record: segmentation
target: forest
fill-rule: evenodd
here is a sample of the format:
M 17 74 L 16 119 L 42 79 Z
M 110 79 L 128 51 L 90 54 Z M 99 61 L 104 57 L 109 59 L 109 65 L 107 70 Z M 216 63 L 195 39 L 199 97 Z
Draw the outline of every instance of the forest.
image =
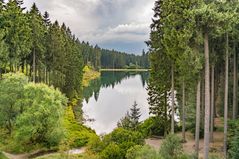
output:
M 149 51 L 142 50 L 140 55 L 130 54 L 112 49 L 105 49 L 81 40 L 64 23 L 60 25 L 58 21 L 51 22 L 49 12 L 41 13 L 34 2 L 29 10 L 23 7 L 24 2 L 19 0 L 0 1 L 0 159 L 24 158 L 53 159 L 195 159 L 239 159 L 239 153 L 238 63 L 239 41 L 239 0 L 155 0 L 149 38 L 146 42 Z M 84 100 L 88 104 L 92 96 L 97 102 L 103 89 L 110 87 L 112 90 L 125 79 L 129 79 L 138 74 L 141 78 L 143 87 L 147 87 L 149 116 L 144 121 L 140 120 L 143 113 L 137 102 L 131 103 L 131 107 L 117 123 L 116 127 L 108 134 L 97 134 L 95 130 L 85 125 L 86 119 L 82 108 Z M 104 72 L 103 69 L 122 69 L 124 72 Z M 91 80 L 86 77 L 87 71 L 91 77 L 96 72 L 96 79 Z M 151 146 L 150 141 L 157 141 L 156 145 Z M 147 69 L 146 72 L 137 73 L 141 69 Z M 124 102 L 119 100 L 110 104 L 112 108 L 116 102 Z

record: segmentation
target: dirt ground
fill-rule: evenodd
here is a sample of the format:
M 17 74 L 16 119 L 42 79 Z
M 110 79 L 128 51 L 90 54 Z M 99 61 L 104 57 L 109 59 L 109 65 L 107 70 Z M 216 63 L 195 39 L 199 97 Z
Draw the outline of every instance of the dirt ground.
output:
M 210 143 L 210 154 L 213 155 L 223 156 L 223 132 L 217 131 L 216 130 L 213 134 L 213 141 L 214 142 Z M 186 143 L 183 143 L 183 148 L 186 153 L 192 154 L 195 150 L 195 140 L 192 134 L 188 132 L 186 134 Z M 163 139 L 149 138 L 151 139 L 146 139 L 146 144 L 147 144 L 158 150 L 159 150 L 160 147 L 163 141 Z M 199 143 L 200 147 L 199 157 L 202 158 L 203 158 L 203 154 L 204 152 L 203 147 L 204 141 L 202 138 Z M 215 126 L 218 127 L 216 128 L 223 127 L 223 123 L 222 123 L 221 119 L 217 118 L 216 120 L 215 118 Z M 181 133 L 176 134 L 179 136 L 181 136 Z

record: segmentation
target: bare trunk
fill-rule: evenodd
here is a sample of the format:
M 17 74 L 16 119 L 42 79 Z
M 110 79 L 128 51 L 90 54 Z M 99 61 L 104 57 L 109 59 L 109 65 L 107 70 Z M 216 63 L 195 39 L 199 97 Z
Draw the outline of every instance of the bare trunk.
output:
M 205 62 L 205 107 L 204 126 L 204 159 L 208 159 L 209 151 L 209 140 L 210 134 L 209 130 L 210 110 L 210 74 L 209 57 L 209 47 L 208 36 L 208 32 L 205 32 L 204 44 Z
M 204 122 L 205 108 L 205 68 L 203 71 L 204 73 L 202 73 L 203 79 L 202 77 L 201 86 L 201 126 L 204 127 Z
M 25 71 L 25 60 L 24 59 L 21 66 L 21 70 L 23 74 Z
M 214 126 L 214 65 L 212 65 L 211 76 L 211 109 L 210 114 L 211 114 L 210 118 L 211 116 L 210 123 L 210 141 L 213 142 L 213 138 Z
M 28 73 L 28 65 L 26 61 L 26 76 L 30 75 Z
M 0 81 L 2 78 L 2 68 L 0 68 Z
M 185 129 L 185 82 L 183 78 L 182 91 L 182 134 L 183 142 L 186 142 Z
M 168 121 L 167 123 L 168 118 L 167 111 L 168 113 L 167 106 L 167 92 L 166 90 L 164 94 L 165 98 L 165 100 L 164 107 L 165 105 L 164 114 L 164 121 L 165 119 L 164 123 L 165 121 L 164 126 L 164 137 L 168 136 L 167 135 L 167 125 Z
M 47 69 L 48 68 L 44 67 L 44 83 L 47 84 Z
M 200 128 L 200 99 L 201 101 L 200 97 L 201 89 L 200 91 L 201 85 L 201 81 L 199 80 L 197 85 L 197 89 L 196 104 L 196 124 L 195 139 L 195 152 L 198 159 L 199 153 L 199 144 Z
M 228 44 L 229 46 L 228 42 L 229 44 L 228 39 L 228 33 L 226 36 L 226 48 L 225 63 L 225 88 L 224 92 L 225 90 L 224 99 L 224 148 L 223 146 L 224 155 L 225 159 L 227 156 L 227 127 L 228 111 L 228 46 L 229 48 Z
M 234 47 L 233 45 L 234 49 L 234 53 L 233 62 L 234 60 L 233 65 L 234 65 L 233 68 L 234 66 L 233 71 L 233 119 L 235 120 L 237 117 L 237 113 L 238 109 L 237 106 L 238 108 L 237 104 L 238 106 L 237 101 L 237 85 L 238 81 L 237 72 L 237 60 L 236 49 L 236 45 L 234 41 Z
M 174 107 L 174 64 L 172 64 L 171 73 L 172 86 L 171 91 L 171 101 L 172 99 L 171 108 L 172 109 L 171 111 L 172 115 L 171 113 L 171 133 L 174 134 L 174 113 L 175 115 L 174 110 L 175 112 Z
M 35 53 L 35 49 L 34 47 L 33 54 L 33 81 L 35 84 L 36 80 L 36 66 Z

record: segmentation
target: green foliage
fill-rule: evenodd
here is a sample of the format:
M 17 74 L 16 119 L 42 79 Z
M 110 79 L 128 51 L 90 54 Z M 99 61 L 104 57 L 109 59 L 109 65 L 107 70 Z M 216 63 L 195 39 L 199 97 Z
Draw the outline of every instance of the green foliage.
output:
M 18 66 L 19 66 L 23 59 L 29 54 L 32 43 L 30 39 L 30 35 L 31 29 L 29 25 L 27 16 L 23 12 L 24 9 L 21 6 L 18 2 L 14 0 L 10 0 L 5 6 L 5 10 L 3 13 L 3 17 L 4 21 L 3 26 L 0 26 L 6 30 L 6 34 L 5 41 L 8 46 L 9 58 L 9 63 L 11 71 L 13 71 L 13 65 Z
M 7 129 L 9 134 L 11 134 L 17 117 L 22 111 L 23 110 L 23 106 L 21 104 L 24 94 L 23 89 L 24 91 L 24 86 L 27 84 L 28 80 L 24 75 L 19 73 L 15 74 L 10 73 L 8 74 L 4 74 L 2 80 L 0 80 L 0 127 L 3 128 Z
M 169 134 L 163 142 L 160 148 L 160 152 L 161 156 L 165 159 L 179 159 L 182 154 L 183 156 L 183 148 L 182 146 L 181 139 L 175 135 Z
M 137 146 L 132 147 L 127 151 L 126 158 L 129 159 L 143 159 L 141 158 L 146 159 L 162 159 L 159 154 L 160 153 L 156 152 L 156 150 L 147 145 L 145 146 L 135 145 Z
M 94 70 L 95 69 L 87 65 L 83 68 L 83 79 L 82 83 L 83 87 L 88 87 L 90 83 L 90 81 L 94 80 L 100 77 L 100 73 Z
M 122 128 L 130 130 L 131 128 L 131 121 L 129 112 L 127 112 L 125 116 L 121 119 L 120 120 L 117 124 L 118 127 L 122 127 Z
M 0 153 L 0 159 L 8 159 L 1 151 Z
M 66 140 L 70 145 L 70 147 L 80 147 L 85 146 L 88 142 L 92 141 L 92 137 L 94 140 L 97 136 L 94 131 L 77 122 L 75 116 L 73 112 L 72 105 L 70 105 L 66 108 L 64 118 L 64 127 L 66 130 Z
M 63 122 L 63 118 L 64 106 L 66 105 L 67 101 L 66 97 L 58 90 L 57 90 L 44 84 L 40 84 L 28 83 L 27 77 L 20 73 L 14 74 L 10 73 L 8 74 L 4 74 L 3 78 L 0 82 L 0 115 L 1 129 L 4 133 L 7 129 L 8 135 L 1 136 L 2 140 L 5 138 L 8 140 L 6 145 L 10 151 L 24 151 L 42 147 L 50 148 L 59 145 L 64 136 Z
M 228 137 L 229 153 L 229 157 L 232 159 L 237 159 L 239 156 L 239 120 L 233 120 L 229 122 L 228 129 L 229 127 Z
M 104 159 L 123 159 L 124 157 L 123 158 L 122 153 L 120 147 L 116 144 L 114 143 L 110 143 L 100 154 L 101 158 Z
M 164 136 L 164 131 L 165 133 L 164 127 L 165 129 L 164 125 L 165 125 L 164 121 L 159 119 L 160 118 L 155 117 L 151 117 L 147 119 L 142 123 L 140 124 L 139 128 L 140 132 L 143 132 L 141 133 L 145 135 L 143 136 Z M 168 124 L 170 124 L 170 121 L 168 121 Z M 167 132 L 170 130 L 166 130 Z
M 117 154 L 116 156 L 121 158 L 125 158 L 125 157 L 127 150 L 136 145 L 141 145 L 144 143 L 144 139 L 142 134 L 136 131 L 127 130 L 122 128 L 118 128 L 109 134 L 104 136 L 102 140 L 101 141 L 98 137 L 92 138 L 90 142 L 89 141 L 89 146 L 90 150 L 96 153 L 107 153 L 108 155 L 113 155 Z M 116 150 L 111 154 L 109 145 L 113 145 L 113 146 Z M 120 156 L 118 156 L 118 151 L 119 153 L 120 151 Z
M 121 127 L 125 129 L 133 130 L 137 130 L 139 125 L 139 119 L 141 115 L 140 110 L 141 109 L 136 106 L 138 106 L 136 102 L 136 100 L 130 109 L 130 112 L 127 112 L 124 118 L 123 118 L 117 123 L 118 127 Z
M 67 99 L 62 95 L 60 91 L 56 90 L 52 87 L 48 87 L 47 85 L 43 84 L 38 84 L 30 83 L 25 85 L 23 90 L 24 94 L 22 98 L 22 102 L 21 105 L 23 106 L 22 113 L 17 117 L 16 122 L 16 126 L 14 132 L 16 142 L 22 146 L 27 149 L 28 148 L 38 144 L 48 148 L 59 145 L 59 144 L 63 137 L 64 130 L 62 126 L 64 106 L 66 105 Z

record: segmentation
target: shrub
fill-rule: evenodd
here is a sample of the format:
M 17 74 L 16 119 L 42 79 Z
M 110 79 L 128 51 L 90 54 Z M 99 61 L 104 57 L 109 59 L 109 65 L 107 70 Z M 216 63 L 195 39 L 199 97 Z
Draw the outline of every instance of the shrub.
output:
M 151 117 L 147 119 L 140 125 L 139 131 L 140 130 L 144 136 L 150 136 L 154 135 L 159 136 L 164 136 L 164 120 L 161 120 L 155 117 Z
M 104 146 L 103 142 L 101 140 L 98 136 L 97 136 L 90 138 L 90 139 L 88 143 L 88 146 L 90 150 L 96 153 L 101 152 L 103 150 Z
M 238 159 L 239 157 L 239 120 L 231 120 L 233 121 L 229 121 L 229 127 L 228 125 L 229 130 L 228 135 L 228 139 L 229 157 L 232 159 Z
M 67 101 L 66 97 L 62 95 L 60 91 L 56 90 L 55 89 L 44 84 L 40 84 L 28 83 L 24 88 L 24 94 L 22 100 L 22 113 L 17 117 L 16 121 L 16 125 L 14 135 L 14 140 L 18 143 L 25 148 L 30 148 L 36 145 L 41 145 L 48 148 L 58 145 L 63 137 L 63 131 L 64 133 L 63 124 L 63 120 L 64 104 L 65 106 Z
M 124 157 L 122 154 L 120 147 L 116 144 L 114 143 L 110 143 L 101 153 L 100 155 L 102 159 L 123 159 Z
M 175 135 L 171 134 L 166 137 L 166 138 L 163 142 L 160 149 L 160 155 L 165 159 L 177 159 L 181 156 L 183 155 L 183 148 L 182 146 L 181 139 Z
M 121 158 L 125 158 L 125 157 L 127 150 L 136 145 L 143 145 L 144 141 L 143 135 L 139 132 L 130 130 L 127 130 L 122 128 L 118 128 L 114 130 L 109 134 L 104 136 L 102 140 L 99 140 L 101 139 L 97 137 L 91 138 L 91 139 L 88 144 L 89 149 L 94 152 L 97 153 L 103 154 L 104 157 L 112 155 L 113 154 L 109 154 L 110 149 L 110 145 L 111 146 L 117 150 L 117 151 L 114 152 L 114 154 L 119 151 L 118 150 L 119 148 Z
M 159 155 L 155 150 L 156 149 L 154 149 L 149 146 L 145 145 L 146 146 L 137 145 L 133 147 L 132 147 L 127 151 L 126 158 L 129 159 L 143 159 L 141 158 L 146 159 L 162 159 Z
M 70 105 L 66 108 L 64 116 L 64 127 L 66 130 L 66 138 L 70 145 L 70 147 L 80 147 L 84 146 L 93 138 L 97 137 L 97 136 L 94 131 L 81 124 L 80 124 L 76 121 L 75 116 L 73 112 L 72 106 Z
M 21 113 L 22 107 L 21 102 L 22 96 L 23 98 L 24 87 L 28 82 L 27 77 L 22 74 L 18 73 L 16 74 L 10 73 L 2 75 L 4 79 L 0 80 L 0 128 L 7 130 L 7 133 L 11 135 L 17 116 Z

